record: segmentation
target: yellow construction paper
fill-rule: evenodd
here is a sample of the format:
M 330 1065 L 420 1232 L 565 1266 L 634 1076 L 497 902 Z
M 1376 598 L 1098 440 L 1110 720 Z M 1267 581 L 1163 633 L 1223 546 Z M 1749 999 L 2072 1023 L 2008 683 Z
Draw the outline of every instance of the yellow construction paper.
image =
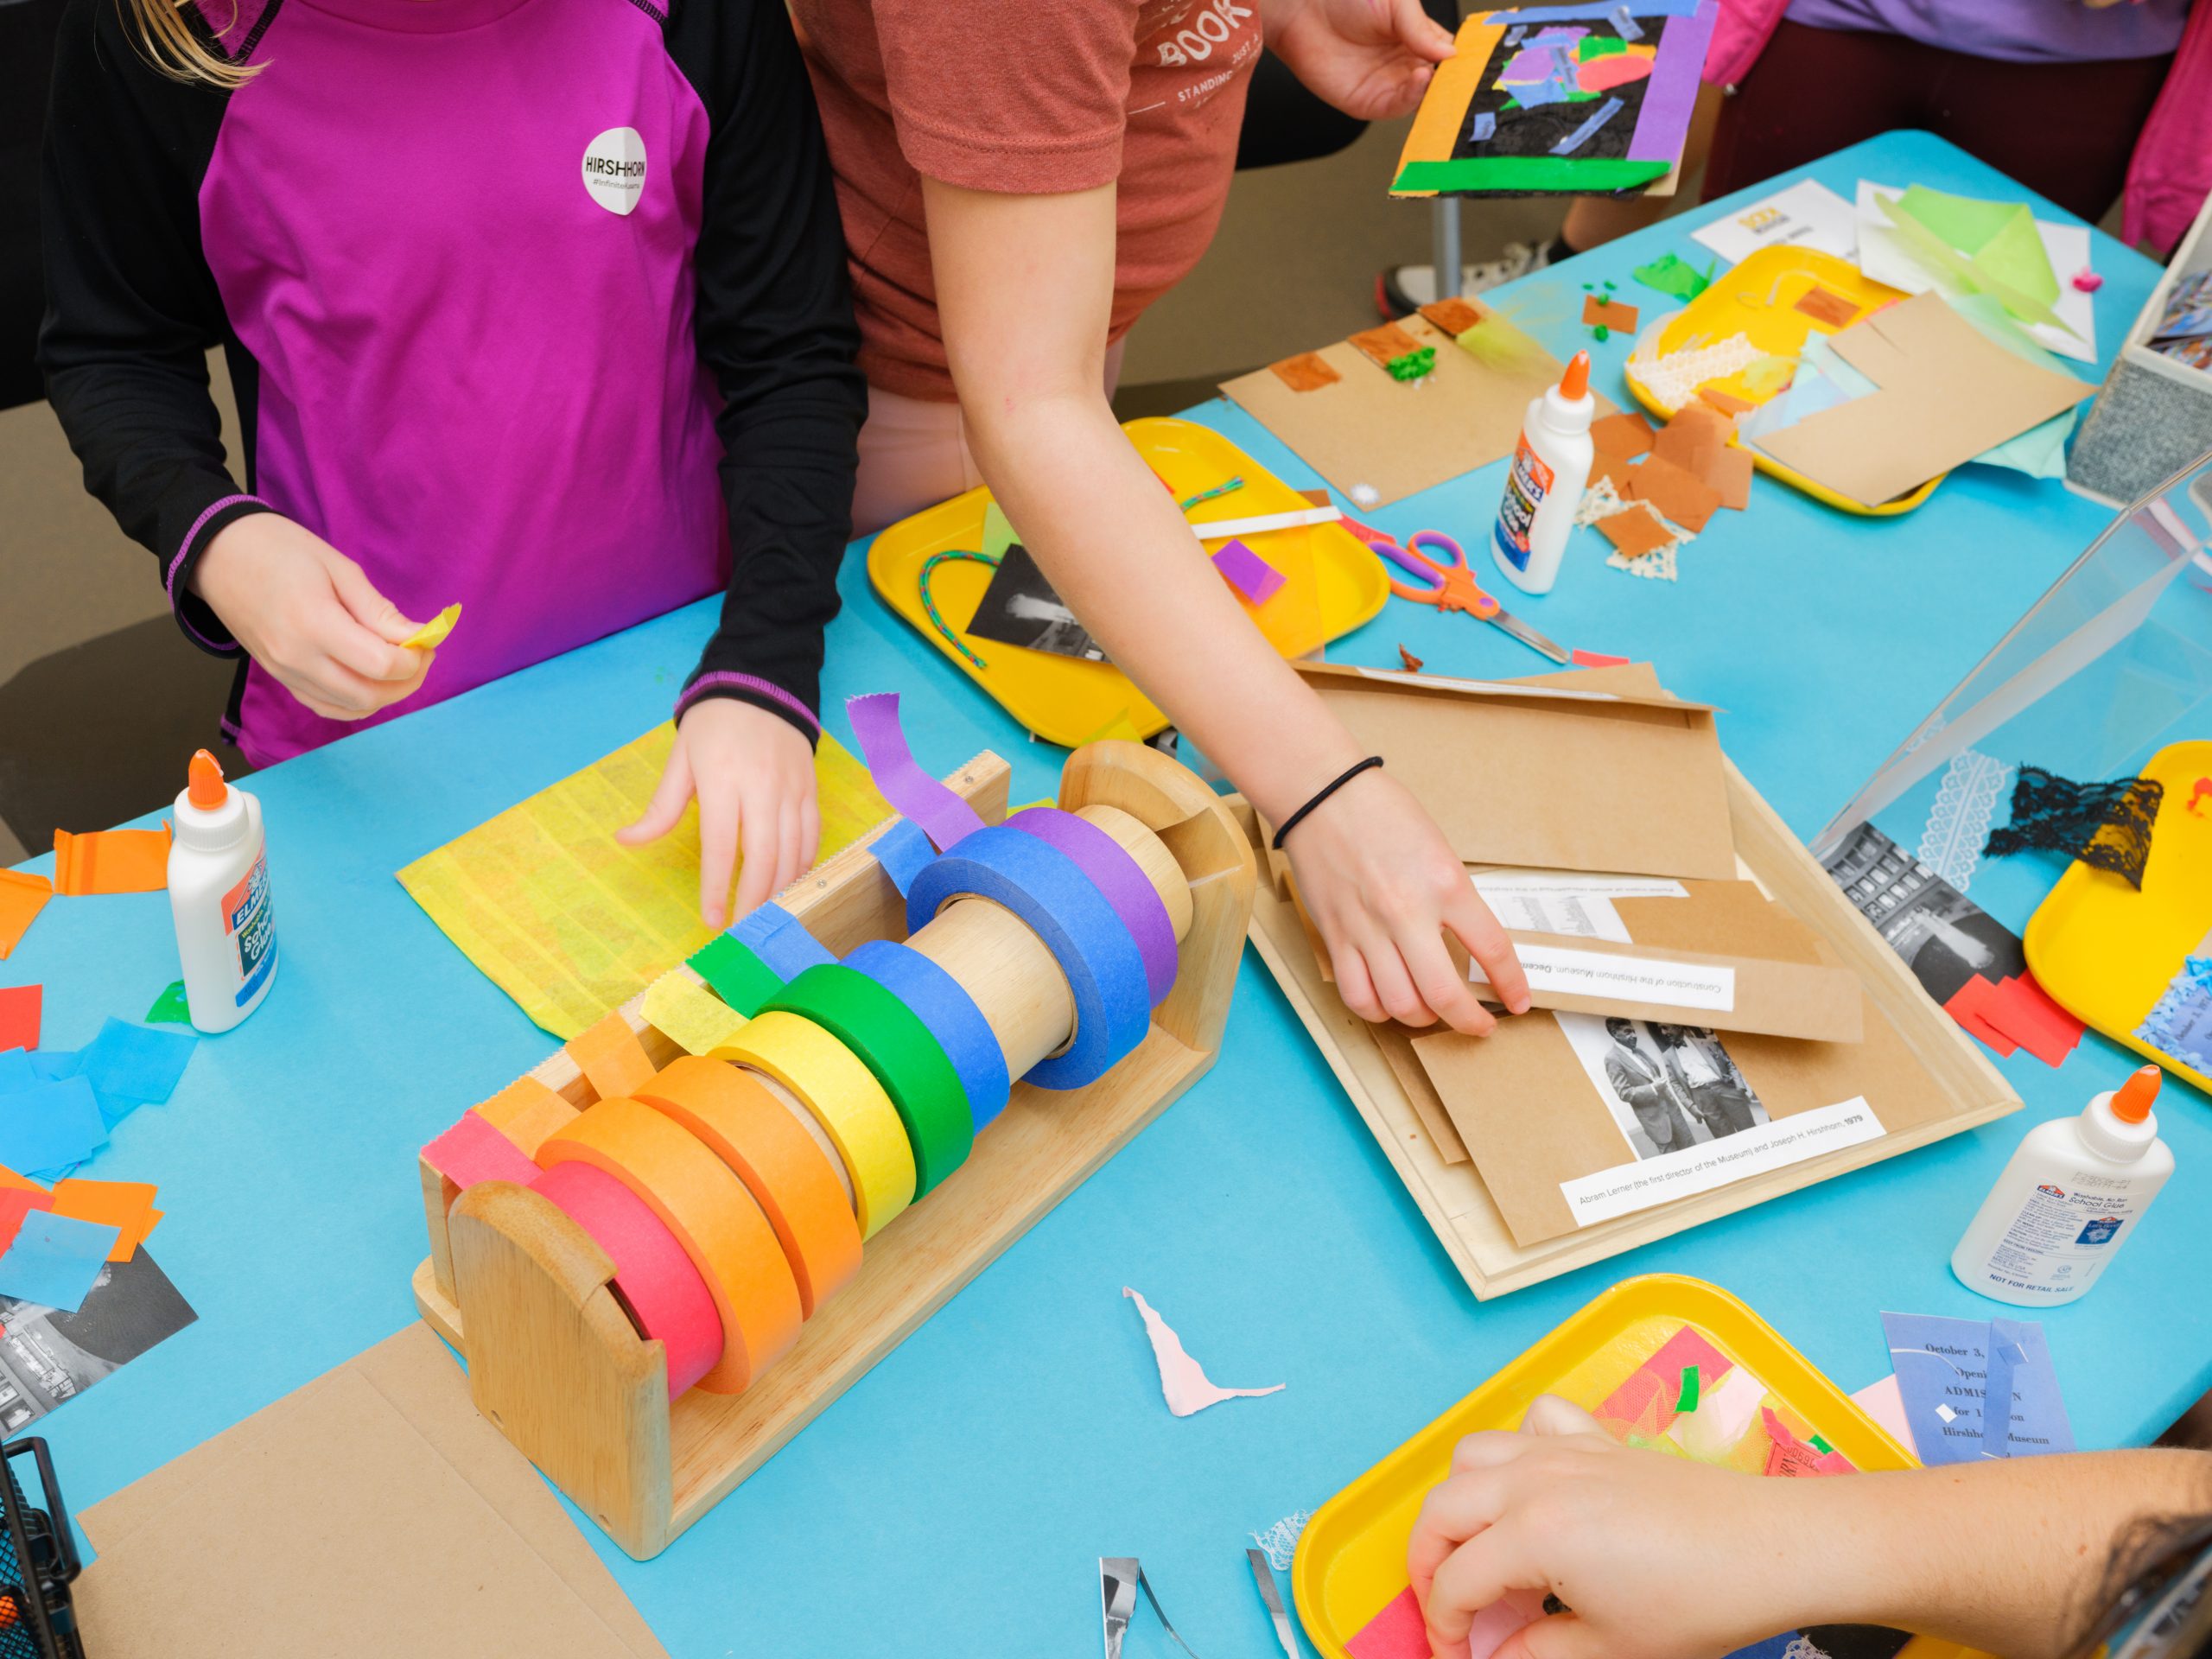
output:
M 642 848 L 623 847 L 613 834 L 643 814 L 675 741 L 673 723 L 665 723 L 591 766 L 526 799 L 398 872 L 397 880 L 442 931 L 538 1025 L 563 1039 L 575 1036 L 697 950 L 713 935 L 699 917 L 699 839 L 696 803 L 671 833 Z M 892 810 L 855 758 L 825 734 L 815 756 L 823 858 L 830 856 L 881 822 Z
M 456 602 L 446 607 L 402 644 L 404 649 L 435 649 L 449 636 L 461 613 L 461 603 Z
M 687 967 L 680 966 L 662 976 L 647 988 L 643 1010 L 646 1020 L 691 1055 L 703 1056 L 733 1039 L 747 1020 L 728 1006 Z

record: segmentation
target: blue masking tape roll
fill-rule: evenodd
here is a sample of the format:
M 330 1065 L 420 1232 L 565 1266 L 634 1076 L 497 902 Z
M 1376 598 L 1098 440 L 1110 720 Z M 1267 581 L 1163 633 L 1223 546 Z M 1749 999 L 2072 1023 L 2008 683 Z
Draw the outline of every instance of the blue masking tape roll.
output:
M 869 940 L 851 951 L 843 964 L 882 986 L 920 1020 L 939 1044 L 961 1079 L 976 1131 L 980 1132 L 1002 1111 L 1009 1096 L 1010 1083 L 1007 1058 L 986 1019 L 967 991 L 936 962 L 904 944 Z
M 795 917 L 773 902 L 764 902 L 728 930 L 732 936 L 748 947 L 779 978 L 787 983 L 807 968 L 836 959 Z
M 1150 1024 L 1149 990 L 1143 957 L 1114 907 L 1073 859 L 1037 837 L 999 825 L 974 832 L 920 870 L 907 894 L 909 932 L 918 931 L 950 899 L 966 893 L 990 899 L 1014 913 L 1046 943 L 1069 982 L 1077 1008 L 1077 1027 L 1071 1047 L 1034 1065 L 1025 1080 L 1047 1089 L 1080 1088 L 1102 1076 L 1143 1040 Z
M 921 868 L 938 855 L 924 830 L 910 820 L 901 819 L 868 846 L 870 851 L 892 880 L 903 898 Z

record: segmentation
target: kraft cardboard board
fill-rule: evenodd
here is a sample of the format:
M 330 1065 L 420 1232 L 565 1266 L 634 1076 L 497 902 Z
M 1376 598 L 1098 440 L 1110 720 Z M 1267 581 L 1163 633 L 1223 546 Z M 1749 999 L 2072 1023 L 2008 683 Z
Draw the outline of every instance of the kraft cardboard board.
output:
M 84 1512 L 80 1520 L 99 1555 L 75 1592 L 87 1649 L 106 1659 L 353 1659 L 405 1653 L 530 1654 L 532 1659 L 667 1659 L 663 1649 L 533 1467 L 473 1408 L 462 1370 L 428 1328 L 416 1324 Z
M 1260 370 L 1223 383 L 1222 391 L 1319 473 L 1341 496 L 1360 484 L 1374 488 L 1377 505 L 1388 505 L 1511 454 L 1528 402 L 1557 382 L 1564 365 L 1539 344 L 1478 299 L 1465 302 L 1480 320 L 1455 336 L 1422 315 L 1407 317 L 1394 327 L 1414 346 L 1437 348 L 1434 370 L 1416 382 L 1396 382 L 1351 341 L 1339 341 L 1309 354 L 1338 377 L 1331 383 L 1296 391 L 1274 367 Z M 1599 397 L 1598 414 L 1615 413 L 1615 406 Z
M 1541 676 L 1520 682 L 1471 682 L 1303 662 L 1293 664 L 1358 738 L 1363 752 L 1382 754 L 1392 776 L 1421 799 L 1463 862 L 1727 880 L 1737 875 L 1722 759 L 1711 708 L 1661 693 L 1648 665 Z
M 1473 1039 L 1453 1033 L 1424 1034 L 1412 1042 L 1517 1246 L 1527 1248 L 1577 1230 L 1560 1183 L 1635 1162 L 1635 1155 L 1552 1014 L 1540 1010 L 1502 1022 L 1491 1037 Z M 1771 1119 L 1776 1120 L 1863 1096 L 1888 1135 L 1918 1128 L 1953 1109 L 1942 1089 L 1924 1070 L 1886 1014 L 1862 991 L 1863 1040 L 1856 1044 L 1824 1043 L 1744 1033 L 1727 1033 L 1723 1045 Z M 1852 1163 L 1848 1150 L 1809 1160 L 1802 1168 L 1806 1185 Z
M 1937 294 L 1929 291 L 1891 306 L 1832 336 L 1836 354 L 1876 383 L 1878 391 L 1821 410 L 1756 440 L 1764 452 L 1847 499 L 1870 505 L 1888 501 L 2062 413 L 2094 393 L 2096 387 L 2031 363 L 1985 337 Z
M 1413 1039 L 1420 1033 L 1394 1021 L 1372 1027 L 1377 1047 L 1406 1093 L 1440 1161 L 1447 1166 L 1470 1162 L 1469 1152 L 1413 1048 Z

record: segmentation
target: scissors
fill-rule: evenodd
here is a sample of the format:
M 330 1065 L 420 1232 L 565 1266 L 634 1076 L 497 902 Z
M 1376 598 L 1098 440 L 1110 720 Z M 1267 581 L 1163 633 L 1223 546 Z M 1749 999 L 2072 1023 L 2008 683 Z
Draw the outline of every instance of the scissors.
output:
M 1417 579 L 1418 586 L 1389 579 L 1389 588 L 1399 596 L 1437 607 L 1442 613 L 1464 612 L 1495 626 L 1547 658 L 1563 665 L 1570 661 L 1569 653 L 1552 640 L 1516 619 L 1474 580 L 1462 544 L 1449 536 L 1435 531 L 1417 531 L 1402 546 L 1381 531 L 1346 518 L 1344 522 L 1376 553 Z M 1450 554 L 1451 563 L 1443 564 L 1423 556 L 1418 550 L 1425 546 Z

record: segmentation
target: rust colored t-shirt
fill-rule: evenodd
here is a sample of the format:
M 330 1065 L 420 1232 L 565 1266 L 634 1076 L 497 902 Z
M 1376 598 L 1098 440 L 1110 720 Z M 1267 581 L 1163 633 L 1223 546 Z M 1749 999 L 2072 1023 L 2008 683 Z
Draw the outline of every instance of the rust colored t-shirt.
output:
M 791 0 L 830 148 L 863 340 L 860 360 L 871 385 L 908 396 L 947 402 L 955 396 L 941 337 L 924 219 L 920 175 L 962 187 L 1010 194 L 1069 193 L 1117 181 L 1117 250 L 1109 340 L 1120 339 L 1146 307 L 1190 271 L 1212 237 L 1231 179 L 1246 87 L 1262 45 L 1257 0 Z

